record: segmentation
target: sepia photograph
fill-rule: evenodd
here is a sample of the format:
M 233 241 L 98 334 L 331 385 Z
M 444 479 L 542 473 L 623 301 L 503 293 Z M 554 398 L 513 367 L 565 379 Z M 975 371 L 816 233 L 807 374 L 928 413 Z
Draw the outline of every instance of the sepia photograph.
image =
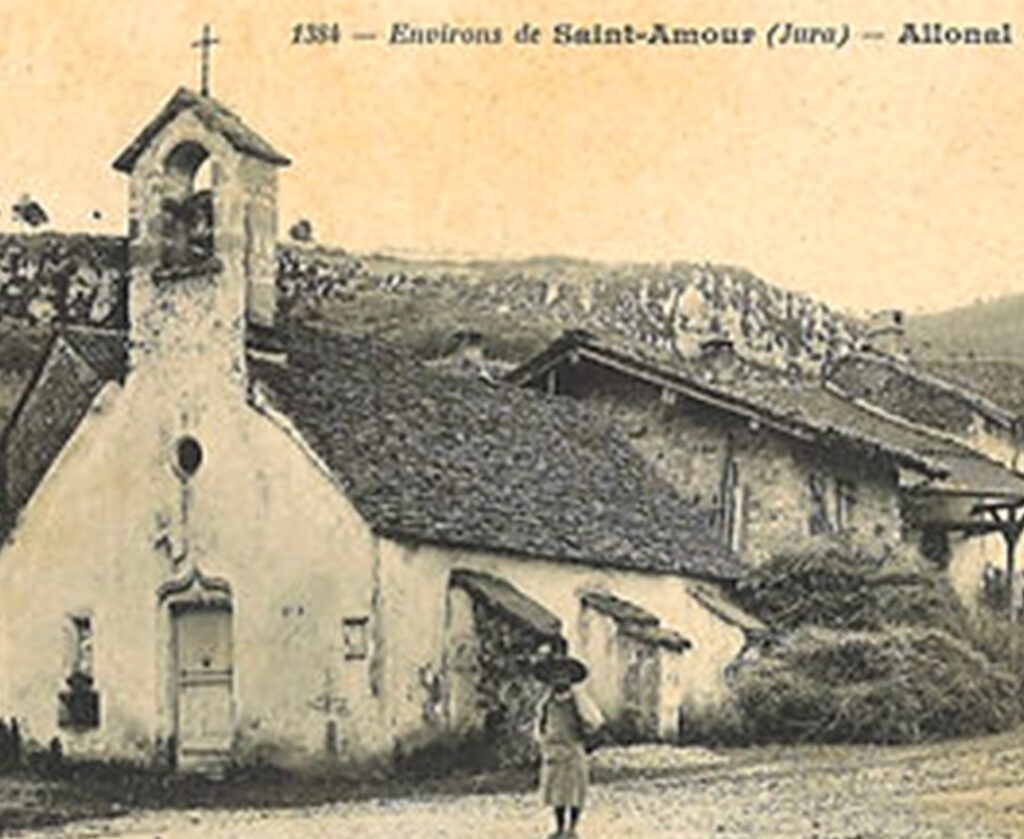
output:
M 743 0 L 528 0 L 0 0 L 0 696 L 0 838 L 299 839 L 316 836 L 494 839 L 1024 839 L 1024 139 L 1024 6 L 1011 0 Z

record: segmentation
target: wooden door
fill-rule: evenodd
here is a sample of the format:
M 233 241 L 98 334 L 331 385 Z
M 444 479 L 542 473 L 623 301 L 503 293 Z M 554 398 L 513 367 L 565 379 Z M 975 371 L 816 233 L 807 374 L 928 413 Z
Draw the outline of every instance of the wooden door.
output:
M 205 606 L 200 608 L 188 608 L 174 613 L 174 631 L 177 692 L 177 714 L 176 725 L 179 763 L 186 765 L 215 761 L 229 752 L 233 735 L 232 656 L 231 610 L 225 607 Z
M 626 648 L 627 664 L 623 674 L 623 715 L 628 734 L 641 740 L 648 740 L 656 738 L 658 731 L 658 720 L 660 689 L 660 665 L 658 649 L 652 645 L 631 641 Z

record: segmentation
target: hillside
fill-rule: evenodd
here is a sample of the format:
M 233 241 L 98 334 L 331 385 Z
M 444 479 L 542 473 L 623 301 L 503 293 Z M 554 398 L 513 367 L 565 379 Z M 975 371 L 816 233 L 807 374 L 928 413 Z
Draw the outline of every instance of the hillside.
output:
M 1024 363 L 1024 331 L 1020 328 L 1024 320 L 1024 294 L 1006 296 L 932 314 L 907 317 L 907 340 L 916 355 L 931 358 L 971 358 L 1019 362 Z
M 281 295 L 290 314 L 335 328 L 384 335 L 429 359 L 445 355 L 458 334 L 475 333 L 482 341 L 485 355 L 505 364 L 521 362 L 565 329 L 580 328 L 625 335 L 636 341 L 684 355 L 693 353 L 707 334 L 727 333 L 748 356 L 780 366 L 814 367 L 858 342 L 862 329 L 858 321 L 808 297 L 773 286 L 744 269 L 731 266 L 678 262 L 666 264 L 609 264 L 550 256 L 516 261 L 472 261 L 418 260 L 383 255 L 349 256 L 341 263 L 338 251 L 289 247 L 282 251 Z M 296 292 L 290 280 L 292 262 L 300 264 L 305 288 Z M 328 280 L 343 265 L 341 282 Z
M 1010 295 L 933 314 L 908 317 L 906 321 L 906 342 L 909 351 L 917 363 L 933 374 L 968 388 L 1017 413 L 1024 414 L 1024 295 Z
M 278 248 L 278 288 L 283 320 L 295 319 L 333 330 L 381 335 L 428 360 L 442 360 L 469 339 L 477 341 L 489 366 L 499 371 L 526 359 L 563 331 L 579 328 L 622 336 L 674 354 L 692 355 L 707 334 L 727 334 L 746 357 L 776 366 L 815 370 L 826 360 L 861 344 L 864 323 L 818 300 L 775 286 L 741 267 L 681 262 L 654 264 L 610 264 L 555 256 L 516 260 L 459 260 L 351 253 L 341 248 L 291 243 Z M 63 322 L 122 328 L 126 321 L 126 254 L 124 239 L 52 233 L 0 236 L 0 420 L 4 419 L 52 325 Z M 907 342 L 916 361 L 936 374 L 972 388 L 1018 412 L 1024 413 L 1024 342 L 1024 294 L 906 320 Z
M 703 336 L 727 333 L 747 356 L 775 365 L 814 368 L 858 342 L 861 328 L 856 320 L 809 297 L 776 287 L 739 267 L 681 262 L 666 264 L 609 264 L 555 257 L 518 260 L 461 261 L 353 254 L 339 248 L 292 244 L 279 247 L 277 280 L 282 320 L 296 319 L 334 330 L 381 335 L 427 359 L 441 359 L 469 335 L 476 336 L 488 361 L 497 368 L 521 362 L 566 329 L 580 328 L 619 335 L 684 356 L 696 351 Z M 22 323 L 44 331 L 54 324 L 68 323 L 120 328 L 126 323 L 126 248 L 123 238 L 46 233 L 0 237 L 0 316 L 6 324 L 2 334 L 18 332 Z M 23 375 L 25 364 L 21 356 L 9 359 L 0 346 L 0 374 Z

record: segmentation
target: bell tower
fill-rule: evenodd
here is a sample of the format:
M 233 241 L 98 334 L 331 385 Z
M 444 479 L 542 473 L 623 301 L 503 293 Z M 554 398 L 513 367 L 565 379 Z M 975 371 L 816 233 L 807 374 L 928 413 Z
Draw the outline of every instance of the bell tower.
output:
M 241 119 L 213 98 L 181 87 L 113 163 L 115 169 L 129 175 L 129 309 L 132 369 L 156 360 L 188 375 L 200 367 L 244 386 L 245 335 L 248 325 L 273 326 L 276 312 L 277 169 L 290 161 L 244 124 Z M 208 187 L 198 182 L 201 169 L 208 173 Z

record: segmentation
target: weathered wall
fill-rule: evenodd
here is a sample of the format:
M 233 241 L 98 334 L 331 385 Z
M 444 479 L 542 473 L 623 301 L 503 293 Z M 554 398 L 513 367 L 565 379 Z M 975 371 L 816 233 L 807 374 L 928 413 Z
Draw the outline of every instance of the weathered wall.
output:
M 332 482 L 281 424 L 222 390 L 220 377 L 192 379 L 186 410 L 168 395 L 164 376 L 135 375 L 123 387 L 108 385 L 32 498 L 0 558 L 0 697 L 2 713 L 18 716 L 27 735 L 43 742 L 59 734 L 69 753 L 149 759 L 174 730 L 169 618 L 156 597 L 159 585 L 182 577 L 192 565 L 231 584 L 233 605 L 235 715 L 238 750 L 243 759 L 261 756 L 285 762 L 319 760 L 327 755 L 328 722 L 334 720 L 342 760 L 379 752 L 385 739 L 377 706 L 382 685 L 375 677 L 383 650 L 371 643 L 368 659 L 345 660 L 340 623 L 347 617 L 368 617 L 372 637 L 375 624 L 376 542 Z M 70 612 L 86 612 L 93 617 L 96 689 L 100 692 L 102 724 L 97 731 L 78 734 L 57 728 L 57 695 L 64 683 L 62 625 Z M 182 517 L 182 485 L 172 465 L 175 440 L 187 432 L 204 446 L 204 462 L 189 485 L 187 521 Z
M 1003 538 L 997 532 L 989 535 L 968 537 L 953 534 L 949 535 L 949 560 L 948 571 L 950 582 L 963 603 L 970 608 L 977 607 L 983 591 L 983 581 L 987 569 L 997 569 L 1005 575 L 1006 567 L 1006 547 Z M 1018 597 L 1021 589 L 1021 553 L 1018 545 L 1016 562 L 1014 589 Z
M 663 700 L 673 710 L 685 701 L 697 707 L 719 703 L 728 693 L 724 671 L 744 646 L 743 633 L 714 616 L 689 595 L 685 577 L 601 569 L 574 564 L 496 555 L 481 551 L 445 549 L 433 546 L 412 547 L 381 541 L 381 640 L 386 647 L 383 683 L 387 722 L 400 749 L 409 751 L 442 734 L 451 719 L 449 705 L 440 717 L 430 714 L 431 694 L 425 687 L 424 671 L 441 677 L 445 697 L 451 696 L 452 668 L 445 642 L 452 632 L 446 624 L 451 618 L 448 578 L 454 568 L 468 568 L 501 577 L 560 617 L 570 653 L 587 659 L 593 673 L 622 673 L 614 653 L 604 660 L 601 650 L 613 651 L 593 633 L 593 621 L 579 598 L 585 590 L 605 591 L 623 597 L 658 615 L 664 627 L 675 629 L 692 641 L 694 645 L 668 673 L 678 682 L 678 693 Z M 609 674 L 595 677 L 595 698 L 610 703 Z
M 665 404 L 656 388 L 581 364 L 582 372 L 560 378 L 560 391 L 584 400 L 627 434 L 631 443 L 682 496 L 703 512 L 710 527 L 719 527 L 725 462 L 731 457 L 737 466 L 738 483 L 743 487 L 743 513 L 738 548 L 742 557 L 755 564 L 810 534 L 812 510 L 811 475 L 823 476 L 829 515 L 834 525 L 837 481 L 846 481 L 856 486 L 856 500 L 846 530 L 874 544 L 898 542 L 901 531 L 896 470 L 836 454 L 823 453 L 773 431 L 701 405 L 680 396 L 674 404 Z

